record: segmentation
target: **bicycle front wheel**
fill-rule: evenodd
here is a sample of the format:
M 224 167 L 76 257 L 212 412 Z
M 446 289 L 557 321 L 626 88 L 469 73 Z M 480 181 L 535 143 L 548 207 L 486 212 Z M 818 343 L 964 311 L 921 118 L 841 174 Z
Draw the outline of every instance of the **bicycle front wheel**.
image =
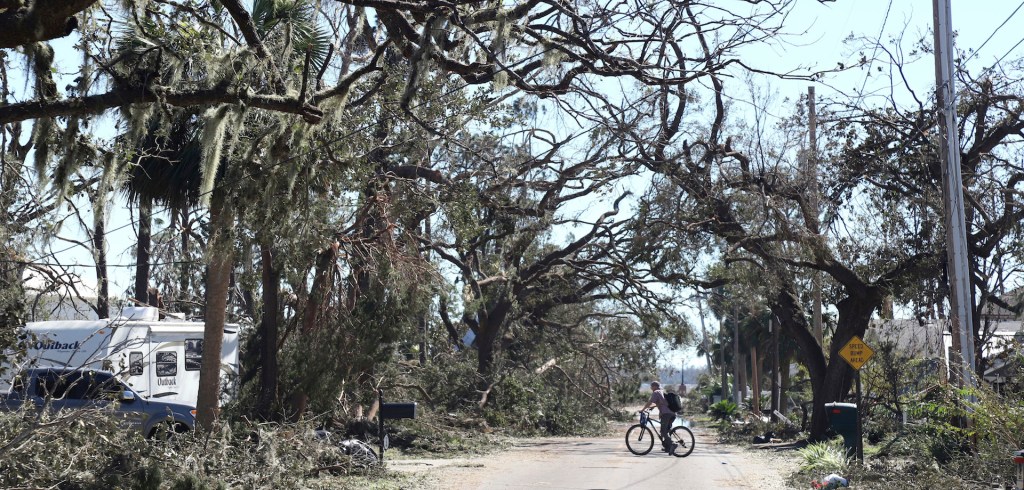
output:
M 637 424 L 632 426 L 627 430 L 626 437 L 626 443 L 630 452 L 636 455 L 644 455 L 649 453 L 652 449 L 654 445 L 654 436 L 650 429 L 646 426 Z
M 673 454 L 678 457 L 685 457 L 692 453 L 695 443 L 695 439 L 693 433 L 686 427 L 682 426 L 678 426 L 671 431 L 670 436 L 671 440 L 676 446 Z

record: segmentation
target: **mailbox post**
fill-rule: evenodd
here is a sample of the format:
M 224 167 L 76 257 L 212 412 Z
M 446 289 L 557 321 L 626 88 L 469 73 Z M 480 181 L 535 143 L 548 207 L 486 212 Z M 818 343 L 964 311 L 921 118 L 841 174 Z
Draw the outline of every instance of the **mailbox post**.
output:
M 863 463 L 863 441 L 861 421 L 861 414 L 858 408 L 862 406 L 861 399 L 861 387 L 860 370 L 863 365 L 874 355 L 874 351 L 858 336 L 853 336 L 844 347 L 840 349 L 839 354 L 853 369 L 856 383 L 856 404 L 852 410 L 855 418 L 855 443 L 857 459 Z M 844 436 L 844 442 L 849 442 L 845 435 Z
M 390 403 L 384 403 L 383 389 L 378 389 L 378 417 L 380 445 L 380 460 L 383 464 L 385 451 L 389 446 L 389 438 L 384 423 L 384 419 L 416 419 L 417 405 L 415 402 Z
M 1024 450 L 1020 450 L 1013 453 L 1012 459 L 1016 466 L 1016 474 L 1014 490 L 1024 490 Z

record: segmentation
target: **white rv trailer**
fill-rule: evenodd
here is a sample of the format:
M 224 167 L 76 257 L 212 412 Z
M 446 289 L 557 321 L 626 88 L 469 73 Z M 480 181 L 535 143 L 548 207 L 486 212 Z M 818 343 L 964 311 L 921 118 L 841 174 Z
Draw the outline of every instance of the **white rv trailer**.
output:
M 160 321 L 156 308 L 127 308 L 120 318 L 106 320 L 78 321 L 44 321 L 27 323 L 25 330 L 28 335 L 27 355 L 17 367 L 60 367 L 101 369 L 113 372 L 142 396 L 195 405 L 197 399 L 204 329 L 202 322 Z M 239 368 L 238 360 L 239 346 L 237 325 L 226 325 L 224 332 L 224 341 L 221 354 L 222 403 L 233 395 Z M 8 391 L 11 372 L 0 381 L 0 392 Z

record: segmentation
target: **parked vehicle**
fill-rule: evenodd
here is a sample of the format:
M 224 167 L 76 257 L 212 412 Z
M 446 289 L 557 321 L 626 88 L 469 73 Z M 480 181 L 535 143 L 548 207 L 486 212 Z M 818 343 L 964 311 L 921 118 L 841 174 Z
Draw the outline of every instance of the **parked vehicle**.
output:
M 51 321 L 31 322 L 25 327 L 26 349 L 24 358 L 8 363 L 6 374 L 0 369 L 0 392 L 10 389 L 11 374 L 30 367 L 48 367 L 101 370 L 111 372 L 136 393 L 148 399 L 162 399 L 194 406 L 197 400 L 205 324 L 200 322 L 164 321 L 158 319 L 158 311 L 154 308 L 127 308 L 120 318 L 90 321 Z M 221 352 L 222 403 L 233 396 L 238 373 L 238 326 L 228 325 L 224 331 L 224 341 Z
M 23 371 L 13 379 L 14 383 L 8 393 L 0 395 L 0 409 L 15 411 L 22 409 L 29 402 L 36 410 L 69 411 L 90 409 L 99 410 L 109 410 L 113 415 L 118 416 L 127 427 L 138 430 L 146 437 L 158 437 L 195 430 L 195 406 L 158 400 L 146 399 L 124 384 L 112 373 L 88 369 L 44 368 L 34 368 Z

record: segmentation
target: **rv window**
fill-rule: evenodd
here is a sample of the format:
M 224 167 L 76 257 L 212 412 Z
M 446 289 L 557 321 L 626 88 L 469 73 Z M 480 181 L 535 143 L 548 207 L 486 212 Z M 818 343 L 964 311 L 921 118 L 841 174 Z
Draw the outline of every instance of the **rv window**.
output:
M 202 339 L 185 339 L 185 371 L 196 371 L 200 370 L 201 364 L 203 341 Z
M 142 352 L 130 352 L 129 357 L 129 364 L 130 368 L 129 372 L 130 376 L 138 376 L 144 374 L 143 356 Z
M 170 351 L 156 352 L 156 375 L 159 377 L 172 377 L 177 375 L 177 359 L 176 352 Z

